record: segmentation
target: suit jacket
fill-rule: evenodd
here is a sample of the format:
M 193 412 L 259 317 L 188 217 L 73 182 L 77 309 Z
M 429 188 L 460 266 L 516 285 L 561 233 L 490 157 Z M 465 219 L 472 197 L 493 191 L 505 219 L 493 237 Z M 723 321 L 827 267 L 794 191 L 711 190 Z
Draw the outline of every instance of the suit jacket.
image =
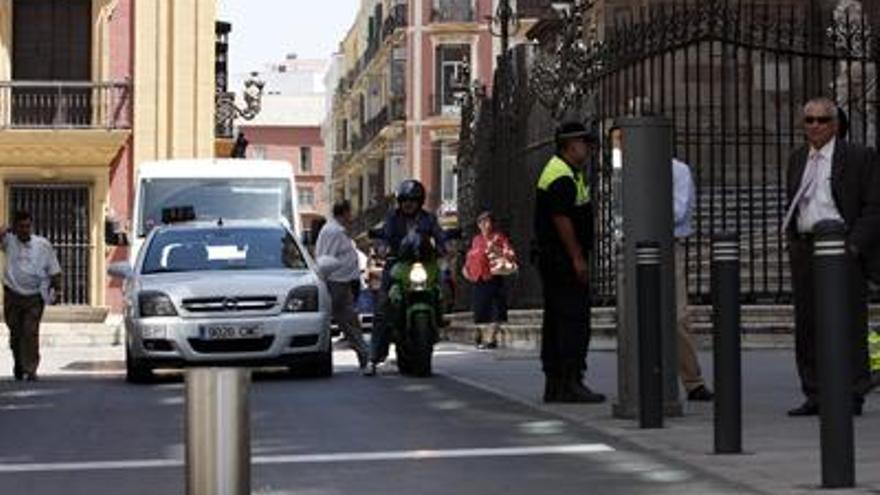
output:
M 872 281 L 880 283 L 880 158 L 874 149 L 842 141 L 837 139 L 832 163 L 831 184 L 834 201 L 846 225 L 848 243 L 856 247 L 865 268 L 865 273 Z M 790 205 L 799 188 L 805 170 L 809 152 L 809 146 L 803 146 L 795 151 L 790 158 L 787 173 L 787 204 Z M 797 221 L 792 221 L 789 227 L 789 237 L 796 232 Z

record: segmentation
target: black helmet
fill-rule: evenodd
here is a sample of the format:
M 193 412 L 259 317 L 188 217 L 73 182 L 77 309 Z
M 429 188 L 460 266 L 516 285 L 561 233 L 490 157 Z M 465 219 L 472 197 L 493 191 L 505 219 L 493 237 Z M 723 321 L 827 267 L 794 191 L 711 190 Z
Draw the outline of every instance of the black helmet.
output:
M 399 204 L 400 203 L 407 200 L 412 200 L 419 204 L 420 207 L 425 203 L 426 193 L 424 186 L 417 180 L 411 179 L 410 180 L 406 180 L 401 183 L 398 188 L 396 198 Z
M 556 129 L 555 139 L 557 148 L 561 148 L 567 141 L 578 139 L 585 141 L 589 144 L 598 143 L 598 138 L 594 130 L 582 123 L 577 121 L 570 121 L 562 124 Z

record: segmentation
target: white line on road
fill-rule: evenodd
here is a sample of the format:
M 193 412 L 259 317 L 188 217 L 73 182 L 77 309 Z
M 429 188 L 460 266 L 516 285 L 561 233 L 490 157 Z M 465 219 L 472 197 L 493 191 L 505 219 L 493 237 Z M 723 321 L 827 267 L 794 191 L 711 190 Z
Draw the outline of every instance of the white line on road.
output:
M 604 444 L 575 444 L 571 445 L 524 447 L 435 450 L 422 450 L 375 452 L 264 456 L 256 456 L 251 460 L 254 465 L 302 464 L 389 461 L 416 461 L 446 459 L 509 457 L 560 455 L 577 455 L 613 452 L 613 448 Z M 141 460 L 79 462 L 0 464 L 0 474 L 8 473 L 127 470 L 183 467 L 182 459 L 146 459 Z

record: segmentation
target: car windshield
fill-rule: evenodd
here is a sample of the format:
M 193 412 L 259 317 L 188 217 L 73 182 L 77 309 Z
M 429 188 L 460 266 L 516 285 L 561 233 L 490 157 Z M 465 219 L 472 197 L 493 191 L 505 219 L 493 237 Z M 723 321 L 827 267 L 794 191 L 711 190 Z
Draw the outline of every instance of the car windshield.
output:
M 158 233 L 149 244 L 142 271 L 143 274 L 178 272 L 238 270 L 306 269 L 307 264 L 295 240 L 285 228 L 229 228 L 219 227 L 210 229 L 173 230 Z
M 164 209 L 172 208 L 191 207 L 195 216 L 195 220 L 215 221 L 219 219 L 228 220 L 268 220 L 277 221 L 283 218 L 290 222 L 292 218 L 292 203 L 289 179 L 210 178 L 192 179 L 168 179 L 145 179 L 142 184 L 140 215 L 141 224 L 139 235 L 144 238 L 153 228 L 162 224 Z

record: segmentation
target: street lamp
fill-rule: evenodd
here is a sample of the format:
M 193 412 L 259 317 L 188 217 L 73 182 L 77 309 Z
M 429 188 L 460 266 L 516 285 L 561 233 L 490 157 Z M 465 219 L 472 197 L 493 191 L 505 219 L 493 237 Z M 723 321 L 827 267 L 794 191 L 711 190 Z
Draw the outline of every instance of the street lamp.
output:
M 259 79 L 257 72 L 252 72 L 249 77 L 245 80 L 243 93 L 244 107 L 239 107 L 236 103 L 235 98 L 235 94 L 231 92 L 219 92 L 216 96 L 217 101 L 216 116 L 217 129 L 226 131 L 217 134 L 231 136 L 234 119 L 240 116 L 246 120 L 252 120 L 260 113 L 265 82 Z
M 520 17 L 514 10 L 511 5 L 511 0 L 500 0 L 497 7 L 495 15 L 488 17 L 490 34 L 501 39 L 501 52 L 503 56 L 506 56 L 509 46 L 509 39 L 512 34 L 515 35 L 521 29 Z

